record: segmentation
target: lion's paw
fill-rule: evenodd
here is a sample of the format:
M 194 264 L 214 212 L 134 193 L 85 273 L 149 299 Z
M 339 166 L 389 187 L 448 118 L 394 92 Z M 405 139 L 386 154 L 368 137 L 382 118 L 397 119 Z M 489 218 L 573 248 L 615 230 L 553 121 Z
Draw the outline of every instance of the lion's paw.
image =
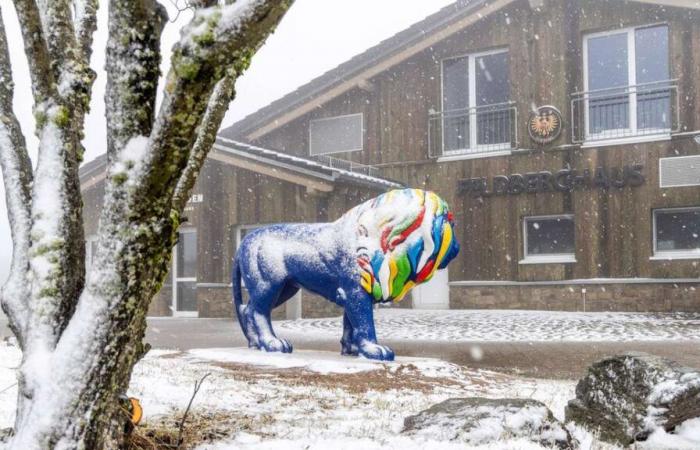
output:
M 393 361 L 395 357 L 394 351 L 389 347 L 369 342 L 365 342 L 359 345 L 359 353 L 366 358 L 371 359 L 383 361 Z
M 341 355 L 350 356 L 358 356 L 359 354 L 359 349 L 357 345 L 353 343 L 349 343 L 347 342 L 341 341 Z
M 273 352 L 292 353 L 293 348 L 290 342 L 285 339 L 273 338 L 262 343 L 263 349 L 268 352 Z

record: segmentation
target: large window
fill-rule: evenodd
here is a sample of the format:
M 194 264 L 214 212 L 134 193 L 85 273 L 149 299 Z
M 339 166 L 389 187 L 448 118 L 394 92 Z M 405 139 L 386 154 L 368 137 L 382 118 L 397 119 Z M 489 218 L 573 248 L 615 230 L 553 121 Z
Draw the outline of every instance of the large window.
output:
M 310 121 L 309 130 L 309 147 L 310 155 L 321 155 L 325 154 L 358 151 L 363 149 L 364 132 L 363 129 L 363 113 L 319 119 Z
M 700 207 L 653 210 L 654 257 L 659 259 L 686 258 L 700 258 Z
M 574 219 L 572 215 L 548 216 L 526 217 L 523 222 L 524 250 L 524 257 L 521 263 L 564 263 L 575 262 L 574 229 Z
M 489 52 L 443 60 L 442 65 L 442 111 L 441 116 L 443 154 L 470 153 L 508 149 L 512 140 L 511 123 L 512 106 L 509 102 L 510 98 L 510 88 L 508 54 L 507 50 L 498 50 Z
M 585 112 L 585 140 L 628 138 L 649 135 L 668 134 L 672 128 L 671 117 L 672 82 L 670 78 L 669 61 L 668 27 L 664 25 L 633 28 L 593 34 L 584 38 L 584 76 L 585 92 L 575 96 L 574 102 L 582 102 Z

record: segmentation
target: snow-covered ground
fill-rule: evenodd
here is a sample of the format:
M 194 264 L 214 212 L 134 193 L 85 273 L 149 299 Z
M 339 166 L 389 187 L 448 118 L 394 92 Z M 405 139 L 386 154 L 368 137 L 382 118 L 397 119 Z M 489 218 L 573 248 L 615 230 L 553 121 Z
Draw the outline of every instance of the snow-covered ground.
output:
M 194 382 L 211 373 L 195 400 L 191 417 L 204 416 L 211 417 L 210 430 L 198 430 L 208 436 L 215 436 L 214 441 L 200 445 L 199 450 L 262 449 L 418 449 L 467 449 L 463 443 L 441 441 L 436 438 L 410 438 L 400 433 L 404 418 L 446 398 L 476 396 L 534 398 L 549 406 L 557 418 L 563 419 L 565 403 L 574 396 L 574 382 L 531 379 L 466 368 L 439 360 L 423 358 L 400 358 L 395 363 L 380 363 L 323 352 L 297 351 L 291 355 L 271 354 L 245 349 L 209 349 L 181 352 L 154 350 L 136 367 L 129 395 L 140 398 L 147 422 L 183 411 L 192 394 Z M 13 418 L 15 371 L 21 356 L 16 348 L 0 344 L 0 428 L 11 426 Z M 653 445 L 644 448 L 663 448 L 663 443 L 674 443 L 670 448 L 700 448 L 700 423 L 692 422 L 686 426 L 685 437 L 671 436 L 660 433 L 653 436 Z M 497 442 L 474 448 L 489 449 L 537 449 L 544 448 L 527 441 L 505 438 Z M 573 435 L 580 440 L 582 449 L 612 449 L 616 448 L 599 442 L 586 430 L 568 425 Z
M 546 311 L 485 310 L 450 310 L 434 311 L 379 308 L 375 314 L 375 322 L 379 339 L 455 341 L 561 342 L 568 341 L 631 341 L 700 340 L 700 313 L 641 313 L 597 312 L 593 313 Z M 275 322 L 275 329 L 283 335 L 300 334 L 309 337 L 336 337 L 342 335 L 342 320 L 338 318 L 323 318 Z

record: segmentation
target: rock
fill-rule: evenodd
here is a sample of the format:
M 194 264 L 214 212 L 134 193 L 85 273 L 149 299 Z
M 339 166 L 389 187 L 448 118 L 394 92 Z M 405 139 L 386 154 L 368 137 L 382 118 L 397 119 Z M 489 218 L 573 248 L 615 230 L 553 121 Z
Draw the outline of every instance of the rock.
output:
M 642 353 L 627 353 L 622 355 L 605 358 L 591 366 L 586 374 L 578 383 L 576 389 L 576 399 L 570 401 L 566 409 L 566 421 L 573 421 L 590 429 L 599 431 L 601 439 L 627 446 L 636 440 L 643 440 L 657 428 L 662 427 L 668 432 L 686 420 L 700 417 L 700 372 L 694 369 L 684 368 L 673 362 L 656 356 Z
M 440 438 L 446 440 L 455 440 L 474 445 L 483 444 L 509 438 L 526 438 L 540 444 L 566 449 L 574 448 L 571 437 L 566 429 L 553 416 L 550 410 L 541 402 L 528 399 L 490 399 L 478 398 L 455 398 L 444 401 L 405 419 L 403 433 L 415 436 L 424 435 L 431 438 Z
M 6 428 L 4 429 L 0 429 L 0 443 L 4 443 L 8 441 L 12 437 L 14 433 L 12 428 Z

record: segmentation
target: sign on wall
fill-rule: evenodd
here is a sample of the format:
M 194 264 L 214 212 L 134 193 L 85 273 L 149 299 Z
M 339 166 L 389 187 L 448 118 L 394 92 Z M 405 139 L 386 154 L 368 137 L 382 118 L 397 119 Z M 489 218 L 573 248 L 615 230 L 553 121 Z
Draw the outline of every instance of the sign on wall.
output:
M 516 195 L 526 193 L 561 192 L 571 192 L 578 189 L 589 188 L 595 188 L 606 189 L 611 188 L 636 187 L 644 183 L 643 165 L 638 164 L 625 166 L 621 168 L 610 168 L 598 167 L 594 170 L 588 169 L 564 169 L 554 172 L 545 170 L 520 174 L 502 175 L 464 179 L 458 181 L 458 193 L 465 193 L 469 192 L 476 197 L 483 197 L 501 195 Z
M 543 144 L 551 143 L 561 134 L 563 123 L 562 116 L 559 110 L 552 106 L 542 106 L 531 112 L 528 121 L 528 132 L 532 140 L 538 143 Z

